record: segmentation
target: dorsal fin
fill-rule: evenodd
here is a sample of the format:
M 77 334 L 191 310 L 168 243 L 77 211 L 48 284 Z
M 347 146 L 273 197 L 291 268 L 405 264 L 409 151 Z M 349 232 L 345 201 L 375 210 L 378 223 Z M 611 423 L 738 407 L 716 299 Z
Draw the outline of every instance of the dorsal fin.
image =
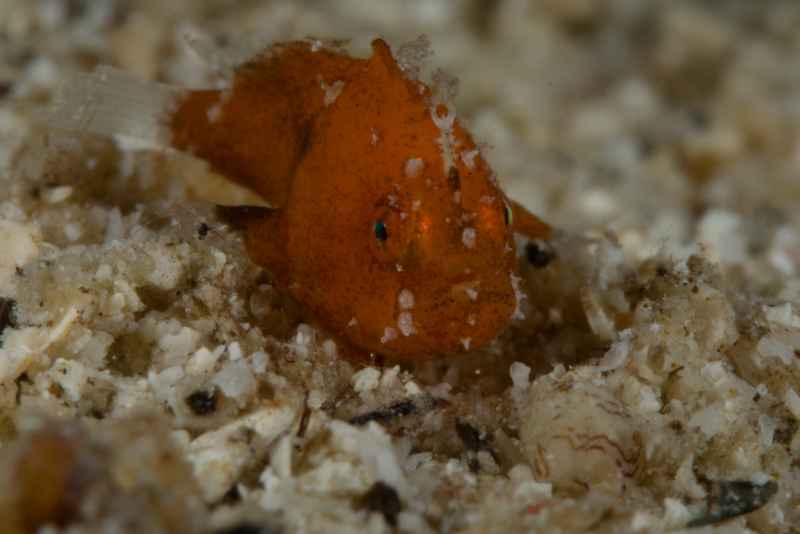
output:
M 305 153 L 314 118 L 326 104 L 326 88 L 338 80 L 346 80 L 354 68 L 362 61 L 325 49 L 315 50 L 309 42 L 292 42 L 274 47 L 255 59 L 238 68 L 231 89 L 191 91 L 179 101 L 171 118 L 172 144 L 175 148 L 188 151 L 208 161 L 215 170 L 257 193 L 272 206 L 282 206 L 286 201 L 295 170 Z

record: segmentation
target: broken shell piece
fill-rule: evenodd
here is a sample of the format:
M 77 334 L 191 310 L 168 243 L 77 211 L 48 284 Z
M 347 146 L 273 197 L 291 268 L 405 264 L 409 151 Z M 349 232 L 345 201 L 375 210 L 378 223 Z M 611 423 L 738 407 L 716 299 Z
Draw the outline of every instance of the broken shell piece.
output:
M 625 405 L 615 398 L 610 390 L 602 385 L 592 384 L 575 373 L 569 373 L 558 379 L 538 380 L 531 385 L 520 431 L 520 436 L 526 456 L 538 478 L 548 480 L 563 487 L 576 484 L 614 494 L 622 490 L 624 479 L 635 474 L 640 448 L 636 422 Z
M 696 527 L 710 525 L 735 517 L 755 511 L 763 506 L 777 493 L 778 484 L 772 480 L 762 484 L 744 480 L 735 481 L 716 481 L 712 483 L 710 493 L 701 511 L 688 523 L 687 527 Z

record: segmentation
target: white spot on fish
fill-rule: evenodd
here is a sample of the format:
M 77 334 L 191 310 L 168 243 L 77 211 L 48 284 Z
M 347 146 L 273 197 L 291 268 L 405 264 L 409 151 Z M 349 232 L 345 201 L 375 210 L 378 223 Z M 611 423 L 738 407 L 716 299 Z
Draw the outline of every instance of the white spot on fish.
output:
M 424 166 L 424 161 L 420 158 L 409 158 L 405 163 L 404 171 L 407 178 L 412 178 L 418 175 Z
M 324 93 L 324 105 L 327 107 L 334 103 L 338 97 L 345 86 L 345 82 L 341 80 L 337 80 L 330 85 L 325 84 L 324 80 L 320 80 L 320 85 Z
M 461 158 L 464 163 L 469 170 L 474 170 L 475 166 L 475 157 L 479 154 L 479 150 L 477 148 L 472 150 L 466 151 L 461 152 Z
M 476 241 L 476 230 L 471 227 L 466 227 L 462 232 L 462 243 L 466 248 L 471 249 L 475 247 Z
M 402 289 L 398 295 L 398 303 L 401 309 L 409 309 L 413 308 L 415 300 L 413 294 L 410 290 L 406 289 Z
M 383 335 L 380 339 L 381 344 L 385 344 L 388 342 L 397 338 L 397 332 L 394 328 L 390 327 L 385 327 Z
M 207 113 L 206 112 L 208 122 L 211 124 L 215 123 L 221 115 L 222 109 L 221 103 L 218 103 L 208 108 Z
M 379 135 L 378 130 L 375 128 L 371 128 L 371 142 L 372 146 L 377 146 L 378 143 L 380 138 Z
M 413 325 L 413 321 L 412 316 L 410 312 L 404 311 L 399 314 L 397 322 L 397 325 L 401 332 L 404 336 L 408 336 L 412 335 L 416 333 L 416 329 Z
M 412 203 L 411 208 L 412 206 L 412 211 L 417 211 L 420 209 L 421 205 L 421 201 L 419 200 L 413 200 Z
M 477 319 L 475 314 L 469 314 L 467 318 L 467 324 L 471 326 L 475 326 L 477 322 Z
M 224 105 L 232 95 L 232 91 L 227 90 L 221 92 L 218 101 L 207 110 L 206 114 L 208 122 L 212 124 L 216 122 L 220 117 L 222 113 L 222 109 Z
M 454 166 L 454 152 L 458 144 L 453 131 L 453 127 L 455 119 L 455 113 L 450 109 L 446 107 L 447 113 L 444 117 L 439 117 L 436 110 L 436 105 L 431 110 L 431 116 L 434 123 L 441 132 L 441 136 L 436 140 L 441 150 L 444 167 L 444 173 L 447 174 L 450 168 Z
M 468 338 L 462 338 L 460 339 L 461 343 L 465 350 L 469 350 L 471 343 L 471 338 L 467 337 Z
M 352 317 L 349 322 L 348 321 L 347 327 L 354 327 L 358 325 L 358 320 L 354 317 Z

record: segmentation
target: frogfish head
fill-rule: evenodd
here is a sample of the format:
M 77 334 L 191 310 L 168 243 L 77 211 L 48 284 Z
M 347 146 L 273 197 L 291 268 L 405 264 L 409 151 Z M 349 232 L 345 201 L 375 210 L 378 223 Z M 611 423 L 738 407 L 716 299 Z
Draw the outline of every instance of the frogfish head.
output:
M 321 114 L 309 141 L 309 152 L 300 167 L 288 206 L 294 293 L 326 326 L 360 349 L 404 360 L 424 359 L 476 349 L 496 337 L 519 310 L 515 251 L 511 227 L 513 214 L 509 203 L 469 133 L 460 124 L 449 105 L 437 101 L 423 83 L 407 76 L 397 65 L 387 46 L 378 40 L 359 74 L 346 82 L 336 100 Z

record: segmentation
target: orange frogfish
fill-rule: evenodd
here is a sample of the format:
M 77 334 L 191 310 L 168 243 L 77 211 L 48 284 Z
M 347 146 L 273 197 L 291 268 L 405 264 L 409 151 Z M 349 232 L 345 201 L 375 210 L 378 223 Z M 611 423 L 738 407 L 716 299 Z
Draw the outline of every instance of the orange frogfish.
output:
M 345 353 L 376 354 L 396 360 L 421 360 L 473 350 L 494 339 L 520 311 L 521 297 L 513 232 L 535 239 L 548 238 L 551 228 L 505 195 L 469 133 L 462 127 L 452 108 L 417 78 L 402 69 L 383 39 L 372 42 L 372 56 L 361 59 L 307 40 L 279 44 L 237 68 L 229 89 L 188 91 L 178 98 L 168 117 L 171 146 L 206 160 L 214 170 L 260 195 L 271 208 L 247 206 L 220 208 L 223 217 L 242 232 L 249 256 L 272 273 L 277 284 L 292 295 L 327 330 L 346 343 Z

